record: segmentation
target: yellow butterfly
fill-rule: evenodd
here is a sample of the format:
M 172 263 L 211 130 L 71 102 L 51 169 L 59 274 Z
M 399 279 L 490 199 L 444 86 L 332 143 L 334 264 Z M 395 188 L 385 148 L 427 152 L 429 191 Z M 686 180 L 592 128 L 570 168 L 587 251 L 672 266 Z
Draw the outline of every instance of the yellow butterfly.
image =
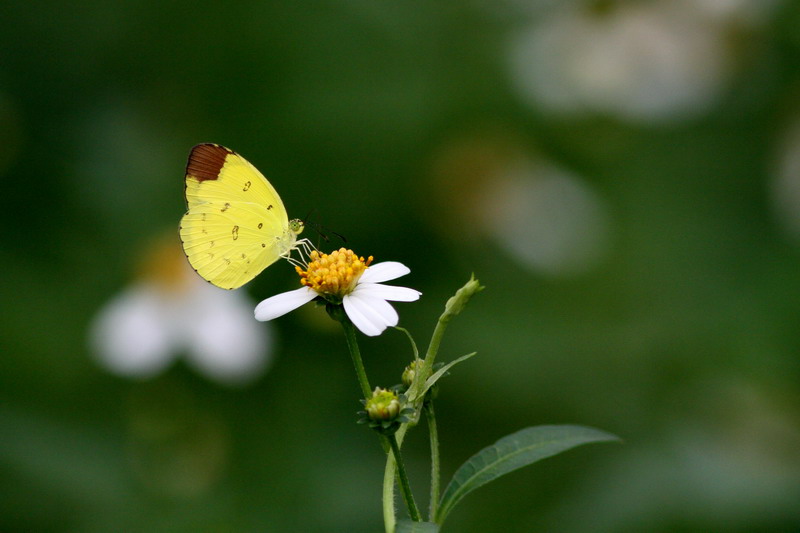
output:
M 284 205 L 272 185 L 257 169 L 240 155 L 227 148 L 214 144 L 199 144 L 192 149 L 188 161 L 185 178 L 185 194 L 188 211 L 181 219 L 180 234 L 184 251 L 191 265 L 204 279 L 223 289 L 235 289 L 250 281 L 263 270 L 281 257 L 289 259 L 292 251 L 309 245 L 305 239 L 297 240 L 305 225 L 298 219 L 289 220 Z

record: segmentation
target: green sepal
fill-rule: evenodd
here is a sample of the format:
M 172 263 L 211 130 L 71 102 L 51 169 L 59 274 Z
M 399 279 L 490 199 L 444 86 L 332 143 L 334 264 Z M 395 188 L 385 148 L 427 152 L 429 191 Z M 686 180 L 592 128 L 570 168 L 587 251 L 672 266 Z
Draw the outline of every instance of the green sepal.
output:
M 326 311 L 331 318 L 338 322 L 342 322 L 345 320 L 349 320 L 344 310 L 343 305 L 330 302 L 330 301 L 323 299 Z M 315 300 L 319 300 L 319 297 Z

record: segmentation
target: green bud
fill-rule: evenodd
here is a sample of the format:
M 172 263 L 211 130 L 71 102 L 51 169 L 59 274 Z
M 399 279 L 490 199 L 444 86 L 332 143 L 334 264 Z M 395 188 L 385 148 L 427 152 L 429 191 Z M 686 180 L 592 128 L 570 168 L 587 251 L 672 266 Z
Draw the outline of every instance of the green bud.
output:
M 399 429 L 401 424 L 411 421 L 415 413 L 414 407 L 402 407 L 406 402 L 406 397 L 389 390 L 376 387 L 371 398 L 362 401 L 366 410 L 360 412 L 361 418 L 358 422 L 364 424 L 384 435 L 392 435 Z
M 401 405 L 397 394 L 389 390 L 383 389 L 376 387 L 371 398 L 366 401 L 365 409 L 370 419 L 377 421 L 390 421 L 395 419 L 400 413 L 401 409 Z
M 469 301 L 472 296 L 485 288 L 481 286 L 478 280 L 474 278 L 474 273 L 468 282 L 462 288 L 458 289 L 455 295 L 446 302 L 445 311 L 439 320 L 447 321 L 454 316 L 458 315 L 462 311 Z
M 402 374 L 402 383 L 406 388 L 410 387 L 414 380 L 418 367 L 422 365 L 423 361 L 419 360 L 415 360 L 410 363 L 404 370 Z

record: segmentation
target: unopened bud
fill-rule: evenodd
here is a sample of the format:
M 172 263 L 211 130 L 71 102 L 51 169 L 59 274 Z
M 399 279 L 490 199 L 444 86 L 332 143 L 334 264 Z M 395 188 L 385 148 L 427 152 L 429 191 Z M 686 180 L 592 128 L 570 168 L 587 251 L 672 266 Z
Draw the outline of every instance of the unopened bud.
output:
M 402 374 L 402 378 L 401 378 L 403 385 L 407 388 L 409 388 L 413 382 L 416 375 L 418 369 L 422 364 L 423 360 L 416 360 L 411 362 L 408 366 L 406 366 Z
M 377 421 L 391 421 L 399 416 L 401 409 L 401 404 L 396 393 L 389 390 L 383 389 L 376 387 L 371 398 L 368 399 L 365 405 L 365 409 L 370 419 Z
M 440 320 L 448 320 L 461 312 L 468 302 L 471 297 L 485 288 L 478 281 L 472 274 L 470 279 L 462 288 L 458 289 L 455 295 L 446 302 L 445 311 Z

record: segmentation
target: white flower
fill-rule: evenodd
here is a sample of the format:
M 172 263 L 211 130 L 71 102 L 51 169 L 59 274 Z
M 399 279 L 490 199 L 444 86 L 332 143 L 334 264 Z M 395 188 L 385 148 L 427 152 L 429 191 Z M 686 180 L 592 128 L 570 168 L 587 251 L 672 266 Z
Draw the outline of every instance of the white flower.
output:
M 255 310 L 255 318 L 260 321 L 268 321 L 283 315 L 319 297 L 343 306 L 348 317 L 361 332 L 369 336 L 377 336 L 390 326 L 396 326 L 400 317 L 388 301 L 415 302 L 422 293 L 413 289 L 382 284 L 382 282 L 398 278 L 409 273 L 411 269 L 398 262 L 384 262 L 370 266 L 371 256 L 368 261 L 343 248 L 330 254 L 311 253 L 311 260 L 305 272 L 298 267 L 304 287 L 270 297 L 258 304 Z
M 90 325 L 89 340 L 97 361 L 110 372 L 124 377 L 149 378 L 159 374 L 181 354 L 185 355 L 189 365 L 211 378 L 227 384 L 240 384 L 251 381 L 261 375 L 268 361 L 271 342 L 270 331 L 253 323 L 250 314 L 252 303 L 243 293 L 221 290 L 204 281 L 189 267 L 178 246 L 171 243 L 156 250 L 150 264 L 146 265 L 147 275 L 122 291 L 102 307 Z
M 795 120 L 784 134 L 779 146 L 778 159 L 774 165 L 771 188 L 772 203 L 779 222 L 783 224 L 783 229 L 789 232 L 794 238 L 800 238 L 800 120 Z
M 518 34 L 512 41 L 509 51 L 509 65 L 512 82 L 521 98 L 534 107 L 562 113 L 600 112 L 613 114 L 633 122 L 669 122 L 698 116 L 713 107 L 724 88 L 733 66 L 730 47 L 725 39 L 724 27 L 700 16 L 689 7 L 691 2 L 662 1 L 625 3 L 601 13 L 568 3 L 548 17 Z

